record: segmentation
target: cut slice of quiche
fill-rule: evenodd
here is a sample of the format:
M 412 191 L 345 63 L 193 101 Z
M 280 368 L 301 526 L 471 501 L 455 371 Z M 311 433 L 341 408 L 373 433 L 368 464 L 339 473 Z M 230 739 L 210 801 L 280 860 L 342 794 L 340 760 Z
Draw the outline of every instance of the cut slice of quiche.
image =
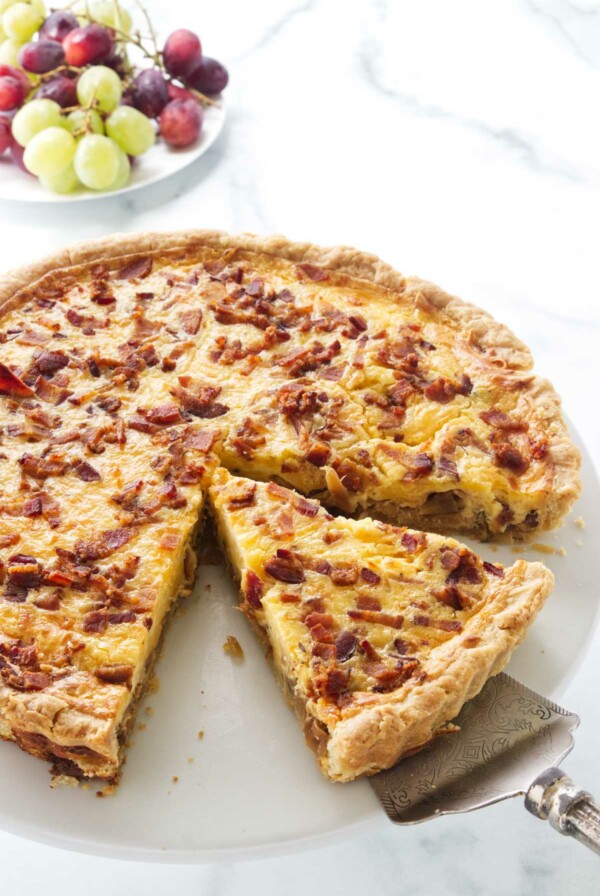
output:
M 458 714 L 463 704 L 479 692 L 486 680 L 504 667 L 552 588 L 553 576 L 542 564 L 518 560 L 509 568 L 484 561 L 454 539 L 396 527 L 369 519 L 353 520 L 332 516 L 316 503 L 274 483 L 255 482 L 218 470 L 209 491 L 216 526 L 234 572 L 240 580 L 244 609 L 272 650 L 274 666 L 285 693 L 302 720 L 307 741 L 315 751 L 323 772 L 333 780 L 345 781 L 389 767 L 404 755 L 424 746 Z

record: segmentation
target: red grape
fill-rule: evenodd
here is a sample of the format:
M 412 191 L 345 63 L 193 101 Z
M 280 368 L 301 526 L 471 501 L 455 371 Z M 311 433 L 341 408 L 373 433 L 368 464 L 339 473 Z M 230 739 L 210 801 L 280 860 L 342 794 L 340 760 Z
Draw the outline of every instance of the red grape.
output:
M 201 59 L 201 45 L 197 36 L 192 32 L 186 29 L 178 29 L 168 37 L 163 50 L 163 61 L 169 73 L 175 76 L 183 76 Z
M 73 80 L 63 75 L 58 75 L 40 86 L 35 95 L 36 99 L 46 98 L 55 101 L 63 108 L 74 106 L 78 104 L 76 81 Z
M 160 132 L 165 142 L 172 146 L 179 147 L 186 147 L 195 142 L 199 135 L 203 119 L 203 109 L 195 100 L 185 99 L 177 99 L 169 102 L 165 107 L 160 116 Z
M 107 57 L 111 50 L 113 42 L 112 34 L 105 28 L 96 24 L 90 24 L 85 26 L 78 27 L 68 33 L 63 44 L 65 50 L 66 62 L 70 65 L 80 67 L 101 62 Z
M 149 118 L 157 118 L 169 101 L 169 95 L 163 75 L 156 69 L 150 69 L 140 72 L 135 79 L 135 107 Z
M 31 41 L 23 46 L 19 53 L 19 61 L 22 67 L 27 71 L 38 74 L 42 74 L 53 70 L 65 63 L 65 53 L 61 44 L 55 41 L 46 39 L 42 39 L 35 42 Z
M 0 154 L 4 153 L 7 148 L 8 150 L 12 143 L 11 120 L 7 116 L 0 116 Z
M 31 83 L 25 73 L 21 68 L 15 67 L 5 64 L 0 64 L 0 77 L 9 76 L 19 81 L 23 87 L 24 95 L 27 96 L 31 88 Z
M 49 15 L 45 20 L 42 25 L 39 32 L 41 38 L 54 41 L 61 43 L 70 32 L 78 27 L 79 23 L 77 18 L 73 13 L 63 10 L 57 10 Z
M 24 99 L 25 95 L 22 83 L 16 78 L 9 75 L 0 78 L 0 111 L 7 111 L 15 109 L 21 105 Z
M 103 61 L 103 65 L 112 69 L 119 75 L 121 79 L 124 79 L 126 75 L 124 64 L 124 59 L 122 55 L 116 51 L 114 47 L 113 48 L 107 57 Z
M 229 77 L 227 70 L 221 63 L 216 60 L 209 57 L 202 57 L 187 74 L 185 79 L 188 84 L 199 91 L 206 94 L 216 94 L 224 90 L 228 83 Z
M 179 99 L 194 99 L 193 94 L 188 90 L 170 81 L 167 86 L 168 94 L 170 100 Z
M 13 161 L 17 167 L 30 176 L 33 176 L 25 166 L 23 160 L 23 156 L 26 148 L 21 146 L 15 141 L 13 141 L 10 148 L 10 153 Z

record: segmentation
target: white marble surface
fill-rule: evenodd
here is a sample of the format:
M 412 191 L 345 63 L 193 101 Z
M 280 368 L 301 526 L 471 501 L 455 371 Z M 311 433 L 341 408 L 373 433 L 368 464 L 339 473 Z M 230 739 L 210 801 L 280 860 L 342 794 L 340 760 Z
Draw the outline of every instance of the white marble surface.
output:
M 0 266 L 5 269 L 77 239 L 122 230 L 164 229 L 197 226 L 284 234 L 325 244 L 343 242 L 376 252 L 408 273 L 417 272 L 490 309 L 533 347 L 540 372 L 551 377 L 599 467 L 600 417 L 595 389 L 599 375 L 598 205 L 600 178 L 600 3 L 595 0 L 412 0 L 253 0 L 223 0 L 211 3 L 154 0 L 149 6 L 165 30 L 185 24 L 200 31 L 207 53 L 222 57 L 232 71 L 229 124 L 219 143 L 193 168 L 135 196 L 78 207 L 0 207 Z M 399 831 L 383 820 L 365 832 L 316 851 L 250 863 L 189 867 L 135 865 L 63 853 L 0 833 L 0 861 L 4 889 L 22 896 L 44 892 L 50 896 L 84 886 L 87 894 L 225 894 L 317 893 L 428 894 L 597 894 L 600 886 L 600 860 L 530 818 L 516 802 Z M 585 662 L 563 696 L 563 703 L 583 716 L 575 750 L 565 764 L 579 783 L 600 795 L 598 681 L 600 636 L 597 632 Z

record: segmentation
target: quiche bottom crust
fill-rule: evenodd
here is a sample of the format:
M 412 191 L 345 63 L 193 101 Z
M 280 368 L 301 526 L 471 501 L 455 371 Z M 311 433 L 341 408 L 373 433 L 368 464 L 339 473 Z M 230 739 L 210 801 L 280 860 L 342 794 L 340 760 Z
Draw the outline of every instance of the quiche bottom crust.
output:
M 540 608 L 551 585 L 551 574 L 538 562 L 536 576 L 517 582 L 512 595 L 505 586 L 502 609 L 493 616 L 494 634 L 487 644 L 458 653 L 456 648 L 465 636 L 485 629 L 483 613 L 475 626 L 469 626 L 440 666 L 435 688 L 412 691 L 409 700 L 392 700 L 340 724 L 328 742 L 324 768 L 333 779 L 343 781 L 393 765 L 400 756 L 426 743 L 435 729 L 457 714 L 462 704 L 476 694 L 490 676 L 499 672 L 524 634 L 524 630 Z M 248 234 L 233 236 L 221 231 L 194 230 L 172 233 L 117 234 L 80 243 L 5 274 L 0 281 L 0 312 L 19 306 L 19 291 L 32 286 L 46 274 L 100 260 L 127 259 L 144 254 L 206 247 L 223 250 L 238 248 L 295 262 L 311 262 L 338 273 L 413 295 L 418 307 L 442 310 L 486 347 L 493 349 L 497 358 L 514 369 L 529 371 L 533 362 L 529 350 L 511 331 L 484 311 L 417 277 L 404 277 L 376 256 L 348 247 L 323 248 L 309 243 L 294 243 L 281 236 L 261 237 Z M 85 748 L 76 760 L 83 773 L 112 780 L 117 777 L 122 748 L 115 756 L 115 745 L 125 729 L 125 718 L 134 712 L 135 699 L 130 700 L 116 730 L 101 726 L 95 716 L 80 713 L 72 719 L 72 737 L 52 738 L 53 698 L 43 693 L 10 695 L 12 708 L 7 711 L 7 699 L 0 694 L 0 703 L 5 704 L 0 722 L 0 738 L 15 740 L 15 731 L 47 737 L 46 757 L 54 745 L 60 750 L 85 743 L 91 754 L 86 759 Z M 548 380 L 535 376 L 528 387 L 533 400 L 553 428 L 554 496 L 547 518 L 548 528 L 558 524 L 581 490 L 578 474 L 579 453 L 571 442 L 560 415 L 560 399 Z M 112 759 L 102 762 L 93 751 L 98 748 L 106 760 L 108 742 Z M 23 749 L 36 754 L 36 747 L 22 743 Z M 422 527 L 426 529 L 427 517 L 423 516 Z

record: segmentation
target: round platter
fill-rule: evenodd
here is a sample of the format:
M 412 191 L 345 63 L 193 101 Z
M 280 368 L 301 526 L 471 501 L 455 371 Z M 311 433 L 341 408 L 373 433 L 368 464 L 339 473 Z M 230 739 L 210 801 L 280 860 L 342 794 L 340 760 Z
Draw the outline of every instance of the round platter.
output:
M 169 147 L 160 140 L 132 166 L 131 176 L 127 185 L 118 191 L 106 192 L 89 190 L 82 187 L 72 193 L 63 195 L 53 193 L 43 187 L 37 179 L 25 173 L 13 163 L 8 153 L 0 157 L 0 201 L 35 203 L 68 203 L 90 201 L 123 195 L 161 181 L 192 164 L 210 148 L 223 128 L 226 116 L 224 101 L 220 97 L 218 105 L 205 107 L 203 125 L 199 141 L 188 149 L 177 150 Z
M 238 859 L 288 852 L 327 840 L 383 815 L 368 781 L 336 786 L 324 780 L 304 743 L 300 727 L 283 698 L 257 641 L 236 605 L 236 591 L 221 566 L 203 565 L 194 592 L 176 615 L 168 633 L 157 672 L 159 686 L 141 705 L 121 784 L 112 795 L 99 799 L 94 788 L 49 787 L 48 765 L 30 757 L 11 744 L 0 743 L 0 827 L 9 832 L 63 848 L 117 858 L 174 863 Z M 598 605 L 595 507 L 600 503 L 600 490 L 592 464 L 584 452 L 582 474 L 584 493 L 562 530 L 541 539 L 547 547 L 529 546 L 517 555 L 546 561 L 556 575 L 556 590 L 509 667 L 510 674 L 549 697 L 559 698 L 584 654 L 596 621 Z M 477 545 L 479 551 L 491 560 L 510 563 L 516 558 L 514 547 Z M 222 649 L 229 634 L 235 635 L 243 648 L 245 658 L 236 661 Z

